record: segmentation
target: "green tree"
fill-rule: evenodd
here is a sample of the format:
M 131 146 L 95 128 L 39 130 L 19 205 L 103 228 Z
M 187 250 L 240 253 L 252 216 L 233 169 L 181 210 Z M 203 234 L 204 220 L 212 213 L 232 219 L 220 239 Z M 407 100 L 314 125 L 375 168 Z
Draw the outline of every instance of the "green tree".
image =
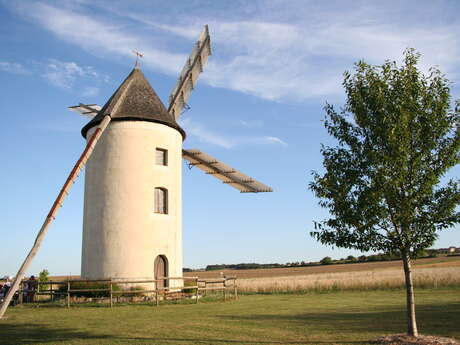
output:
M 350 256 L 347 256 L 346 260 L 349 261 L 353 262 L 358 260 L 352 255 L 348 255 Z
M 367 251 L 380 251 L 401 256 L 405 275 L 407 302 L 408 335 L 418 336 L 415 314 L 411 261 L 422 250 L 432 245 L 436 238 L 438 231 L 449 228 L 460 221 L 460 213 L 455 209 L 460 201 L 459 180 L 447 180 L 445 174 L 450 168 L 459 163 L 460 137 L 460 102 L 451 103 L 450 83 L 437 68 L 431 68 L 426 76 L 416 67 L 421 56 L 411 48 L 404 52 L 404 64 L 399 68 L 395 62 L 386 61 L 382 66 L 372 66 L 362 61 L 356 63 L 354 73 L 345 72 L 343 85 L 347 96 L 345 106 L 338 112 L 330 103 L 325 106 L 326 118 L 324 123 L 328 133 L 338 141 L 337 146 L 322 146 L 324 174 L 314 172 L 310 188 L 320 200 L 319 205 L 329 210 L 330 218 L 315 223 L 315 230 L 310 234 L 324 244 Z
M 49 281 L 49 272 L 47 269 L 43 269 L 39 274 L 39 276 L 38 280 L 40 283 L 44 283 Z M 48 290 L 49 286 L 46 284 L 40 284 L 40 290 Z
M 329 265 L 333 263 L 333 259 L 332 261 L 331 257 L 328 256 L 324 257 L 324 258 L 320 260 L 320 263 L 323 265 Z

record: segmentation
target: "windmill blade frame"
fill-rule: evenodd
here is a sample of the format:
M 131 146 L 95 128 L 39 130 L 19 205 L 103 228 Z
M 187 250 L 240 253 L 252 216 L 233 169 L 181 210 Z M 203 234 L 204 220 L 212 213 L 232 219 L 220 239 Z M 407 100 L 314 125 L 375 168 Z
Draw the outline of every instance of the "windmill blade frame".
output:
M 183 158 L 188 161 L 191 167 L 195 166 L 207 174 L 211 175 L 232 187 L 238 190 L 242 193 L 249 193 L 272 192 L 272 188 L 242 173 L 212 156 L 197 149 L 191 149 L 185 150 L 182 151 Z
M 181 114 L 184 107 L 187 107 L 187 102 L 194 88 L 199 76 L 203 70 L 211 53 L 211 44 L 208 25 L 205 25 L 203 31 L 202 31 L 196 44 L 186 62 L 179 76 L 178 80 L 169 97 L 169 101 L 168 112 L 177 120 Z
M 101 106 L 100 106 L 96 104 L 87 104 L 79 103 L 79 105 L 73 106 L 69 106 L 68 109 L 81 115 L 91 118 L 97 115 L 97 113 L 101 110 Z

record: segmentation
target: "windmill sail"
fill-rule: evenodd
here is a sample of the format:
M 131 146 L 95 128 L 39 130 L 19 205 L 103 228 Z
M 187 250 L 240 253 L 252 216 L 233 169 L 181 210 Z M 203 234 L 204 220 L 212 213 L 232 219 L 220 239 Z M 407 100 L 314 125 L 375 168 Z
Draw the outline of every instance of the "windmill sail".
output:
M 80 104 L 76 106 L 71 106 L 67 108 L 70 110 L 76 112 L 80 114 L 89 117 L 95 117 L 101 108 L 99 105 L 95 104 L 84 104 L 80 103 Z
M 243 193 L 273 192 L 272 188 L 248 176 L 225 164 L 213 157 L 196 149 L 192 149 L 188 150 L 183 150 L 183 158 L 188 161 L 190 166 L 195 166 L 206 173 L 212 175 L 218 179 Z
M 211 54 L 210 37 L 208 27 L 206 24 L 193 50 L 181 72 L 177 83 L 169 97 L 170 104 L 168 110 L 174 117 L 177 120 L 186 104 L 199 76 L 207 62 L 208 58 Z

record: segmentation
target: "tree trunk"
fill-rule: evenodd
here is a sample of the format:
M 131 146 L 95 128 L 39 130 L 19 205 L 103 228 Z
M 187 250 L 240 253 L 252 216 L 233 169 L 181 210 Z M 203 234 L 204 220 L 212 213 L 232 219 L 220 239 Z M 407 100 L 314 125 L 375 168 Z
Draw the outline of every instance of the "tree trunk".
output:
M 414 295 L 413 286 L 411 267 L 411 260 L 407 252 L 402 252 L 402 256 L 404 269 L 406 289 L 407 317 L 407 322 L 408 326 L 407 333 L 409 336 L 413 336 L 417 337 L 418 334 L 415 311 Z

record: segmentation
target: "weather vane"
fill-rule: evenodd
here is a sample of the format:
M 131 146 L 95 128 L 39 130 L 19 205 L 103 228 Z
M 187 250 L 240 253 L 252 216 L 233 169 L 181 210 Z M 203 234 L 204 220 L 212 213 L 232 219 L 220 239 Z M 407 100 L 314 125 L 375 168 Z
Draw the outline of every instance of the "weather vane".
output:
M 140 64 L 139 62 L 139 58 L 143 58 L 144 54 L 141 53 L 135 50 L 131 51 L 136 55 L 135 68 L 139 68 Z

